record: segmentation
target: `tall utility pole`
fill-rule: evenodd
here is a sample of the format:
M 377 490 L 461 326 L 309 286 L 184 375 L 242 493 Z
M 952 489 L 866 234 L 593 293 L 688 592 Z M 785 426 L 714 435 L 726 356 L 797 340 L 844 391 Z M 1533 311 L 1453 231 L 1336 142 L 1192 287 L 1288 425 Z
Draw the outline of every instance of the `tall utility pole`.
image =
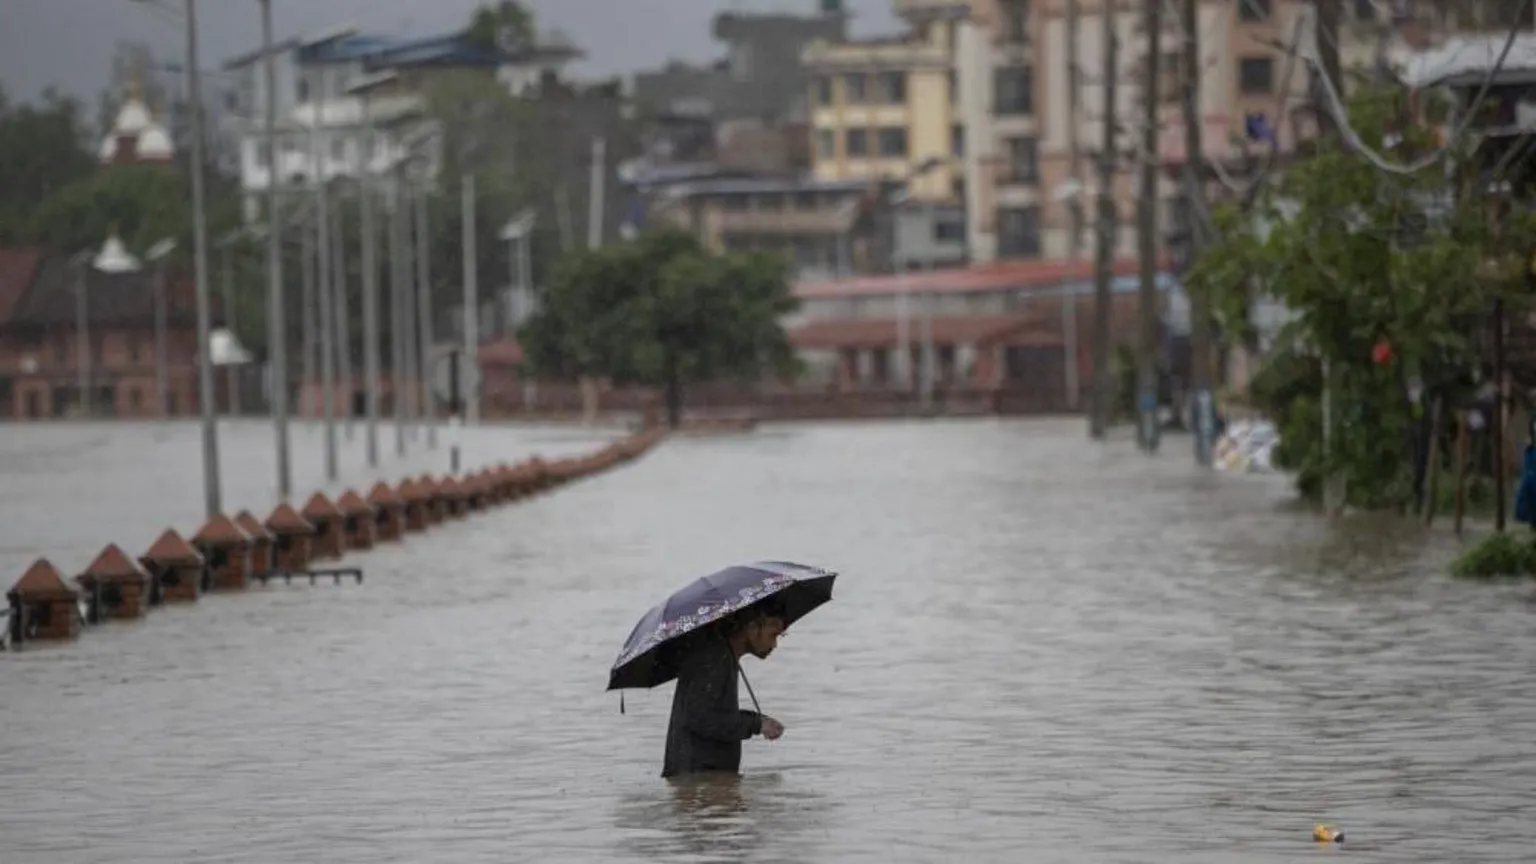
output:
M 1158 193 L 1157 158 L 1160 121 L 1162 0 L 1146 0 L 1147 56 L 1143 83 L 1144 121 L 1140 178 L 1138 225 L 1140 280 L 1139 288 L 1140 348 L 1137 371 L 1138 440 L 1143 450 L 1150 454 L 1156 452 L 1159 442 L 1157 418 L 1157 358 L 1160 334 L 1157 283 L 1157 259 L 1160 246 L 1157 215 Z
M 264 135 L 268 169 L 267 200 L 268 338 L 270 390 L 275 442 L 278 500 L 287 501 L 291 495 L 292 476 L 289 449 L 289 423 L 287 345 L 282 255 L 282 219 L 280 211 L 278 153 L 276 130 L 277 88 L 276 61 L 273 37 L 272 0 L 260 0 L 261 7 L 265 102 Z
M 1113 383 L 1110 367 L 1110 321 L 1112 297 L 1113 261 L 1117 237 L 1117 216 L 1113 193 L 1116 159 L 1118 44 L 1115 15 L 1111 4 L 1107 4 L 1103 12 L 1103 68 L 1102 141 L 1098 161 L 1098 221 L 1093 332 L 1093 407 L 1089 432 L 1094 439 L 1103 439 L 1107 429 Z
M 406 455 L 406 380 L 406 261 L 402 256 L 406 242 L 406 196 L 401 188 L 405 172 L 397 167 L 390 178 L 389 201 L 389 223 L 386 230 L 389 238 L 389 366 L 392 400 L 390 406 L 395 417 L 395 455 L 400 458 Z
M 368 97 L 363 95 L 365 132 L 362 144 L 362 169 L 359 181 L 361 250 L 364 371 L 366 396 L 365 444 L 367 464 L 371 468 L 378 466 L 378 421 L 380 397 L 380 387 L 378 315 L 378 264 L 376 254 L 376 228 L 374 222 L 373 171 L 375 136 Z
M 593 139 L 591 153 L 588 232 L 588 248 L 596 248 L 602 244 L 605 201 L 606 160 L 606 140 L 600 136 Z
M 1070 157 L 1070 177 L 1079 190 L 1084 189 L 1081 160 L 1080 95 L 1081 77 L 1079 49 L 1080 11 L 1078 0 L 1066 0 L 1068 114 L 1067 127 Z M 1077 295 L 1075 291 L 1062 297 L 1062 311 L 1064 384 L 1068 410 L 1078 410 L 1080 395 L 1077 312 L 1078 302 Z M 1074 194 L 1068 204 L 1070 210 L 1071 256 L 1075 266 L 1081 259 L 1084 212 L 1080 194 Z
M 207 234 L 205 209 L 203 109 L 201 103 L 196 0 L 185 0 L 186 26 L 187 86 L 191 125 L 190 134 L 192 146 L 191 160 L 196 317 L 200 363 L 198 375 L 206 519 L 210 519 L 222 512 L 219 456 L 214 400 L 213 366 L 210 351 L 211 316 L 209 299 Z
M 1191 263 L 1197 259 L 1203 243 L 1199 221 L 1192 215 L 1201 211 L 1204 191 L 1203 123 L 1199 101 L 1201 70 L 1201 53 L 1198 13 L 1199 0 L 1184 0 L 1181 10 L 1181 24 L 1185 39 L 1181 70 L 1181 98 L 1184 121 L 1186 161 L 1184 169 L 1185 191 L 1191 215 L 1187 232 L 1187 260 Z M 1195 292 L 1189 297 L 1191 312 L 1190 363 L 1190 394 L 1193 398 L 1194 449 L 1197 465 L 1207 467 L 1211 466 L 1215 416 L 1212 391 L 1211 346 L 1212 339 L 1210 313 L 1206 298 Z
M 466 169 L 461 182 L 463 269 L 463 369 L 466 377 L 473 376 L 478 370 L 478 275 L 476 243 L 476 192 L 474 175 Z M 465 395 L 465 411 L 467 425 L 478 425 L 480 418 L 480 388 L 476 386 L 478 382 L 472 378 L 460 383 Z
M 347 259 L 346 209 L 338 203 L 332 228 L 334 240 L 333 265 L 333 288 L 336 341 L 335 352 L 339 379 L 342 384 L 342 396 L 339 407 L 345 435 L 349 442 L 353 436 L 353 394 L 355 390 L 355 380 L 352 362 L 349 299 L 349 267 Z
M 427 426 L 427 447 L 434 450 L 437 445 L 437 433 L 435 415 L 435 397 L 427 383 L 431 379 L 433 342 L 434 344 L 433 310 L 430 274 L 431 248 L 429 230 L 428 197 L 424 185 L 415 202 L 415 210 L 417 249 L 417 298 L 419 321 L 419 367 L 421 371 L 421 414 Z
M 1316 42 L 1321 72 L 1334 87 L 1337 94 L 1343 92 L 1338 89 L 1342 80 L 1339 41 L 1339 27 L 1341 11 L 1341 0 L 1314 0 L 1316 20 Z M 1314 102 L 1322 129 L 1326 132 L 1334 131 L 1335 124 L 1331 112 L 1323 109 L 1326 99 L 1322 94 L 1322 87 L 1314 76 Z
M 322 107 L 325 103 L 327 89 L 322 86 L 311 88 L 319 96 L 311 102 L 312 142 L 311 177 L 315 185 L 316 207 L 316 297 L 319 313 L 321 385 L 324 432 L 324 465 L 327 480 L 334 481 L 339 475 L 338 445 L 336 433 L 336 392 L 333 312 L 335 308 L 332 292 L 330 217 L 328 188 L 329 184 L 325 163 L 329 150 L 329 140 L 323 128 Z M 324 71 L 320 75 L 320 84 L 324 84 Z
M 403 408 L 409 441 L 417 441 L 419 409 L 417 402 L 420 378 L 416 335 L 418 331 L 414 319 L 415 301 L 415 247 L 413 241 L 413 226 L 415 221 L 414 190 L 406 172 L 402 170 L 400 175 L 401 205 L 400 243 L 402 251 L 402 284 L 400 301 L 404 325 L 401 338 L 404 360 L 403 387 Z
M 1342 83 L 1338 36 L 1340 16 L 1340 0 L 1314 0 L 1316 22 L 1316 41 L 1320 72 L 1314 71 L 1311 87 L 1313 100 L 1321 134 L 1325 136 L 1338 135 L 1337 125 L 1332 113 L 1322 107 L 1327 103 L 1322 78 L 1332 85 L 1336 93 L 1342 93 Z M 1339 366 L 1325 362 L 1323 389 L 1324 444 L 1326 452 L 1332 445 L 1335 424 L 1339 413 L 1334 400 L 1339 388 Z M 1336 473 L 1324 478 L 1323 499 L 1325 513 L 1330 516 L 1340 515 L 1347 496 L 1347 490 L 1343 476 Z

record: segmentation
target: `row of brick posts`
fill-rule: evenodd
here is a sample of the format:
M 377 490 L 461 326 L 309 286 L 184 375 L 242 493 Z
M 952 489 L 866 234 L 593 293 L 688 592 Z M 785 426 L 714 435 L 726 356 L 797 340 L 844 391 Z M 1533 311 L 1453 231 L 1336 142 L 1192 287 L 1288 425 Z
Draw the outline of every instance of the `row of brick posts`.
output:
M 109 544 L 71 584 L 47 558 L 37 559 L 7 594 L 10 610 L 7 638 L 14 645 L 33 640 L 73 640 L 88 625 L 111 619 L 137 619 L 159 604 L 196 601 L 206 591 L 244 591 L 253 579 L 265 584 L 270 578 L 325 575 L 363 577 L 358 568 L 316 568 L 316 563 L 340 560 L 347 552 L 403 540 L 408 534 L 535 495 L 639 457 L 660 439 L 660 431 L 643 431 L 584 456 L 547 461 L 536 456 L 515 465 L 504 464 L 459 476 L 420 476 L 392 485 L 379 481 L 365 496 L 350 489 L 333 501 L 318 491 L 299 510 L 281 503 L 262 521 L 248 511 L 213 517 L 188 540 L 170 527 L 135 560 L 115 544 Z

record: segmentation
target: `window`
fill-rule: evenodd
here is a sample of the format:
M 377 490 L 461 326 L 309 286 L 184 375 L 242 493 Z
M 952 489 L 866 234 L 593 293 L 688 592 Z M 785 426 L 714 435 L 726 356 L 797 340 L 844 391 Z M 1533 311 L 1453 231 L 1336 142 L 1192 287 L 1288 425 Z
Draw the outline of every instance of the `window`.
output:
M 1352 7 L 1353 16 L 1356 21 L 1363 22 L 1375 22 L 1377 11 L 1375 4 L 1375 0 L 1354 0 Z
M 140 388 L 134 387 L 129 387 L 128 393 L 130 408 L 134 410 L 139 410 L 142 406 L 142 392 Z
M 1239 61 L 1239 89 L 1243 95 L 1267 95 L 1273 92 L 1273 59 L 1266 57 L 1245 57 Z
M 887 127 L 878 130 L 878 156 L 885 158 L 901 158 L 907 156 L 907 129 L 899 127 Z
M 1038 148 L 1036 139 L 1029 137 L 1008 138 L 1005 144 L 1008 161 L 1008 178 L 1015 183 L 1038 183 Z
M 957 124 L 952 126 L 951 133 L 951 151 L 954 156 L 962 158 L 965 154 L 965 126 Z
M 347 142 L 344 138 L 339 137 L 332 139 L 331 146 L 331 157 L 333 161 L 344 161 L 346 157 Z
M 1029 6 L 1028 0 L 1002 0 L 1001 6 L 1002 16 L 1002 23 L 1001 34 L 1005 44 L 1020 45 L 1028 43 Z
M 877 90 L 881 102 L 885 104 L 905 104 L 907 97 L 907 81 L 905 72 L 893 71 L 880 73 L 878 77 Z
M 1001 115 L 1027 115 L 1032 113 L 1032 79 L 1031 68 L 1027 66 L 1014 66 L 996 69 L 994 73 L 994 84 L 995 100 L 994 113 Z
M 818 158 L 829 159 L 835 158 L 836 138 L 834 129 L 823 128 L 817 130 L 817 148 Z
M 1013 208 L 999 208 L 997 215 L 998 254 L 1005 258 L 1029 258 L 1038 257 L 1041 253 L 1041 245 L 1039 233 L 1039 212 L 1037 206 Z
M 828 106 L 832 104 L 833 100 L 831 79 L 826 76 L 818 76 L 815 80 L 813 85 L 814 93 L 814 104 L 821 106 Z
M 1271 0 L 1238 0 L 1240 20 L 1246 22 L 1261 22 L 1271 20 Z
M 951 106 L 959 106 L 961 101 L 958 72 L 954 69 L 950 69 L 947 74 L 948 99 Z
M 253 147 L 255 166 L 260 169 L 265 169 L 270 167 L 271 148 L 269 142 L 263 139 L 256 141 Z
M 846 104 L 861 104 L 867 102 L 866 77 L 863 73 L 851 73 L 844 76 L 843 82 L 844 100 Z
M 298 102 L 303 103 L 308 102 L 310 95 L 310 86 L 307 77 L 299 76 L 296 82 L 296 97 Z
M 959 243 L 965 240 L 965 226 L 963 217 L 957 216 L 941 216 L 936 219 L 933 225 L 933 242 L 938 243 Z
M 869 153 L 868 131 L 864 129 L 851 129 L 846 131 L 845 146 L 845 156 L 850 157 L 867 157 Z

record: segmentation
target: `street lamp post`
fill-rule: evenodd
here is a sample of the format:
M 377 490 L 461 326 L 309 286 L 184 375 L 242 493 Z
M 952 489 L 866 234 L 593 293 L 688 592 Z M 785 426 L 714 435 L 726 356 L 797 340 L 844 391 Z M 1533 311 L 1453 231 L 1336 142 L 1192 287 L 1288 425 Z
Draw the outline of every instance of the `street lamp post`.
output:
M 147 253 L 146 258 L 156 264 L 154 297 L 154 332 L 157 405 L 158 413 L 163 421 L 170 418 L 167 345 L 167 328 L 168 306 L 166 292 L 167 288 L 166 259 L 175 248 L 175 241 L 168 238 L 154 245 Z
M 205 509 L 207 519 L 222 513 L 217 429 L 213 401 L 213 371 L 210 353 L 210 321 L 204 179 L 204 154 L 203 109 L 201 103 L 196 6 L 196 0 L 185 0 L 188 99 L 191 113 L 191 160 L 196 311 L 200 358 L 198 383 L 201 414 Z
M 373 124 L 369 97 L 365 93 L 362 97 L 364 121 L 364 134 L 361 146 L 362 155 L 359 179 L 362 284 L 363 342 L 366 401 L 365 445 L 367 462 L 370 468 L 378 466 L 378 421 L 380 394 L 377 297 L 378 287 L 372 175 L 376 155 L 375 151 L 377 140 Z
M 415 203 L 417 280 L 416 298 L 418 309 L 418 363 L 421 413 L 427 429 L 427 447 L 434 450 L 437 445 L 436 398 L 427 384 L 432 366 L 435 333 L 433 323 L 433 306 L 430 265 L 431 251 L 429 227 L 428 198 L 424 188 Z
M 403 457 L 406 451 L 405 432 L 405 338 L 406 264 L 403 259 L 404 229 L 408 216 L 402 188 L 403 170 L 398 166 L 392 175 L 387 195 L 386 229 L 389 240 L 388 256 L 391 345 L 392 412 L 396 455 Z
M 477 369 L 479 332 L 478 315 L 478 265 L 476 247 L 476 204 L 475 175 L 466 169 L 461 179 L 463 270 L 463 355 L 466 368 Z M 480 418 L 480 396 L 478 387 L 467 386 L 465 416 L 467 425 L 478 425 Z
M 220 251 L 220 277 L 221 305 L 223 306 L 225 327 L 234 332 L 236 319 L 233 280 L 232 249 L 242 236 L 239 231 L 225 236 L 216 244 Z M 232 364 L 226 369 L 226 385 L 229 395 L 229 412 L 231 416 L 237 416 L 241 413 L 239 388 L 238 367 Z
M 502 227 L 499 236 L 508 243 L 509 265 L 509 276 L 513 301 L 510 320 L 514 329 L 531 313 L 531 271 L 532 233 L 536 216 L 535 210 L 527 209 Z M 524 408 L 530 407 L 535 397 L 532 380 L 524 383 Z
M 317 259 L 315 269 L 316 298 L 319 310 L 321 384 L 324 431 L 324 457 L 325 473 L 328 480 L 335 481 L 339 475 L 338 445 L 336 432 L 334 327 L 333 320 L 335 309 L 332 292 L 330 221 L 328 186 L 326 163 L 329 141 L 324 125 L 325 87 L 314 87 L 312 91 L 320 95 L 311 103 L 311 180 L 314 185 Z
M 89 262 L 81 261 L 76 269 L 76 336 L 78 405 L 82 419 L 89 419 L 93 412 L 91 390 L 93 386 L 92 375 L 92 353 L 90 349 L 91 336 L 88 321 L 88 302 L 87 295 Z
M 282 229 L 278 185 L 279 175 L 276 124 L 277 101 L 276 96 L 277 79 L 273 37 L 272 0 L 259 0 L 261 13 L 262 44 L 264 60 L 264 142 L 268 158 L 267 208 L 268 332 L 269 373 L 276 456 L 277 489 L 279 501 L 287 501 L 291 494 L 291 471 L 289 450 L 288 403 L 287 337 L 282 258 Z

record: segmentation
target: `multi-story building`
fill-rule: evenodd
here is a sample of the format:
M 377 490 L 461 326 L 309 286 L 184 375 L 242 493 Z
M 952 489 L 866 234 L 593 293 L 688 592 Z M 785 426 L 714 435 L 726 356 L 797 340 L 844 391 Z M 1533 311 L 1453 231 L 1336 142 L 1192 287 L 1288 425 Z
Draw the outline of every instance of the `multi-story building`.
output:
M 884 180 L 905 183 L 911 199 L 956 204 L 964 198 L 960 156 L 965 150 L 965 132 L 957 111 L 958 87 L 954 59 L 958 25 L 969 15 L 966 0 L 896 0 L 896 10 L 907 21 L 909 32 L 894 38 L 813 42 L 801 55 L 810 76 L 811 130 L 815 177 L 825 181 Z
M 965 129 L 968 245 L 974 260 L 1021 257 L 1068 258 L 1092 253 L 1097 154 L 1102 148 L 1104 119 L 1104 0 L 965 0 L 970 15 L 958 25 L 954 55 L 959 82 L 961 124 Z M 1206 160 L 1237 164 L 1270 145 L 1261 138 L 1273 135 L 1283 153 L 1316 130 L 1316 110 L 1309 92 L 1312 74 L 1304 61 L 1287 62 L 1286 47 L 1297 40 L 1310 45 L 1315 37 L 1314 4 L 1305 0 L 1200 0 L 1201 140 Z M 1183 218 L 1177 171 L 1185 160 L 1185 124 L 1177 87 L 1186 39 L 1179 19 L 1164 12 L 1159 81 L 1146 76 L 1145 5 L 1127 0 L 1110 0 L 1118 46 L 1115 200 L 1117 254 L 1135 253 L 1136 174 L 1144 159 L 1155 159 L 1161 169 L 1158 210 L 1164 229 Z M 1399 56 L 1403 50 L 1457 34 L 1509 27 L 1520 5 L 1487 0 L 1405 7 L 1382 0 L 1356 0 L 1343 4 L 1338 40 L 1343 68 L 1368 69 Z M 1149 85 L 1160 88 L 1157 152 L 1147 153 L 1142 138 L 1146 120 L 1143 97 Z M 1529 9 L 1523 27 L 1533 26 Z
M 1106 0 L 971 0 L 971 16 L 960 28 L 956 55 L 961 83 L 961 113 L 971 134 L 966 163 L 969 242 L 976 260 L 999 258 L 1069 258 L 1092 254 L 1098 155 L 1107 115 L 1104 82 Z M 1291 106 L 1303 102 L 1306 74 L 1299 62 L 1289 82 L 1279 81 L 1285 46 L 1298 14 L 1311 5 L 1291 0 L 1203 0 L 1198 12 L 1201 41 L 1201 139 L 1206 158 L 1224 161 L 1236 154 L 1232 141 L 1243 139 L 1250 116 L 1264 116 L 1286 147 L 1293 139 L 1295 129 L 1273 117 L 1284 90 Z M 1184 122 L 1177 85 L 1184 41 L 1181 23 L 1174 15 L 1164 15 L 1158 81 L 1146 76 L 1145 4 L 1109 0 L 1118 49 L 1115 154 L 1116 254 L 1135 254 L 1136 174 L 1147 159 L 1166 169 L 1183 162 Z M 1146 123 L 1144 95 L 1148 86 L 1159 88 L 1157 151 L 1148 153 L 1143 140 Z M 1178 212 L 1181 194 L 1171 171 L 1159 180 L 1159 212 L 1165 221 Z
M 196 375 L 199 358 L 193 283 L 185 267 L 169 267 L 135 257 L 114 234 L 93 257 L 84 258 L 37 247 L 0 249 L 0 420 L 44 419 L 70 416 L 143 417 L 192 414 L 198 409 Z M 99 171 L 114 171 L 126 166 L 160 166 L 172 171 L 176 153 L 169 135 L 133 87 L 98 146 Z
M 265 56 L 259 50 L 228 60 L 224 67 L 242 78 L 230 99 L 240 140 L 240 175 L 248 216 L 254 218 L 268 184 L 308 185 L 319 178 L 353 177 L 386 171 L 405 155 L 400 138 L 391 132 L 426 108 L 421 88 L 427 78 L 443 69 L 480 68 L 495 76 L 514 95 L 527 96 L 562 84 L 561 71 L 581 53 L 567 42 L 533 45 L 515 55 L 467 43 L 460 34 L 406 39 L 370 35 L 351 27 L 318 36 L 285 40 L 274 45 L 277 61 L 276 109 L 279 140 L 276 154 L 269 153 L 265 138 Z M 383 75 L 396 76 L 390 86 L 371 86 Z
M 653 189 L 647 217 L 654 223 L 679 228 L 696 234 L 708 247 L 721 251 L 770 251 L 780 253 L 793 265 L 799 279 L 816 279 L 867 271 L 889 258 L 889 226 L 879 207 L 884 197 L 878 185 L 865 181 L 825 181 L 748 177 L 686 180 Z

